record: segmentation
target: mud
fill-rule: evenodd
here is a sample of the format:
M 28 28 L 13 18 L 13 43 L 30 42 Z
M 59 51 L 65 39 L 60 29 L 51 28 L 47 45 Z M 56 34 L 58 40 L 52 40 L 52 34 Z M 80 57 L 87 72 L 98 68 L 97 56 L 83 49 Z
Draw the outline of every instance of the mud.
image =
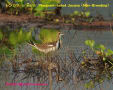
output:
M 100 21 L 98 20 L 90 22 L 82 21 L 76 21 L 76 17 L 74 22 L 73 20 L 72 22 L 71 17 L 65 18 L 64 16 L 60 16 L 56 17 L 56 16 L 51 17 L 51 20 L 46 19 L 48 18 L 44 18 L 36 16 L 35 16 L 32 14 L 29 15 L 25 14 L 20 15 L 16 16 L 17 15 L 0 14 L 0 26 L 8 26 L 12 27 L 11 26 L 15 28 L 20 27 L 26 27 L 30 28 L 29 27 L 48 28 L 65 28 L 65 27 L 84 30 L 111 30 L 113 27 L 113 21 L 108 21 L 104 20 Z M 67 21 L 69 22 L 66 22 Z

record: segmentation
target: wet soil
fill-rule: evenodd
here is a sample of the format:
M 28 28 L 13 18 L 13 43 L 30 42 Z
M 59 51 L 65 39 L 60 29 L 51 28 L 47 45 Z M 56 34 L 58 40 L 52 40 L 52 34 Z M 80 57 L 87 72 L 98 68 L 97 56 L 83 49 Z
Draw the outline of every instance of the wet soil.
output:
M 99 21 L 100 20 L 96 21 L 89 22 L 81 21 L 76 21 L 76 18 L 74 22 L 73 23 L 70 19 L 72 18 L 64 18 L 64 16 L 63 16 L 56 17 L 54 18 L 59 20 L 57 21 L 54 20 L 54 19 L 50 20 L 48 20 L 44 18 L 38 17 L 37 15 L 37 17 L 32 14 L 29 15 L 25 14 L 17 15 L 19 16 L 15 15 L 1 14 L 0 15 L 0 26 L 5 26 L 3 25 L 7 26 L 6 25 L 12 26 L 16 28 L 17 27 L 25 27 L 23 26 L 30 27 L 37 27 L 41 28 L 39 27 L 46 28 L 63 28 L 67 27 L 76 29 L 89 30 L 109 30 L 113 28 L 113 21 L 105 21 L 107 20 Z M 68 23 L 64 21 L 67 21 L 65 20 L 69 21 Z

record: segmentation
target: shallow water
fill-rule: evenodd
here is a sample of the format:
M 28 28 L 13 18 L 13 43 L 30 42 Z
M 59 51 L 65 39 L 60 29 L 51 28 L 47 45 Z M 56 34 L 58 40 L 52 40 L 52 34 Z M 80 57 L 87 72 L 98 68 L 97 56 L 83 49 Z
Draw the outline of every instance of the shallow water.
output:
M 86 47 L 84 43 L 84 41 L 90 39 L 95 40 L 96 43 L 102 44 L 106 46 L 108 48 L 113 50 L 113 36 L 112 32 L 108 31 L 90 31 L 68 30 L 61 30 L 61 32 L 65 34 L 64 35 L 62 38 L 62 44 L 63 42 L 62 48 L 57 51 L 55 51 L 63 57 L 63 55 L 68 54 L 68 52 L 72 51 L 76 53 L 77 54 L 81 53 L 83 49 L 87 48 Z M 17 79 L 14 79 L 14 75 L 16 75 L 12 72 L 11 65 L 8 61 L 8 65 L 6 66 L 3 66 L 0 70 L 0 90 L 49 90 L 49 86 L 48 85 L 46 86 L 6 86 L 5 84 L 6 82 L 11 83 L 37 83 L 42 82 L 48 84 L 48 80 L 44 81 L 39 81 L 35 76 L 33 79 L 33 77 L 22 80 L 20 79 L 24 78 L 23 73 L 21 74 L 16 74 L 19 76 L 15 78 Z M 69 82 L 71 83 L 66 84 L 63 82 L 57 83 L 53 81 L 53 90 L 88 90 L 84 88 L 83 84 L 76 84 L 72 83 L 72 81 Z M 112 82 L 108 83 L 110 82 L 107 81 L 100 86 L 100 87 L 98 86 L 95 88 L 90 90 L 92 90 L 112 90 L 113 86 L 112 87 Z M 29 46 L 25 46 L 23 52 L 22 50 L 23 54 L 26 50 L 25 56 L 35 58 L 31 55 L 33 54 L 30 54 L 30 50 L 27 49 L 31 48 Z M 5 65 L 7 63 L 3 64 Z M 101 89 L 99 88 L 101 87 Z M 8 71 L 5 71 L 6 70 Z

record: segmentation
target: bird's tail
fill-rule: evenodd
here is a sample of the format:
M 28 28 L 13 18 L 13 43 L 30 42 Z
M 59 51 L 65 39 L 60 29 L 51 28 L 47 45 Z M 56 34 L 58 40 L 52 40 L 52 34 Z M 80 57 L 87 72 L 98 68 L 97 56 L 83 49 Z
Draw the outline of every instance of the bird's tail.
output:
M 35 45 L 31 39 L 28 43 L 31 45 Z

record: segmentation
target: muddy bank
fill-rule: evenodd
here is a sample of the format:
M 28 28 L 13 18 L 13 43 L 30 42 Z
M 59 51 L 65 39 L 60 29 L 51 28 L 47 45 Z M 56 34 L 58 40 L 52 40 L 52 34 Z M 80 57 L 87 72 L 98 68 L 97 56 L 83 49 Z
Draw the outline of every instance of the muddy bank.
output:
M 76 18 L 73 22 L 73 18 L 71 21 L 71 18 L 64 18 L 64 16 L 52 18 L 51 20 L 47 20 L 46 18 L 36 17 L 35 16 L 31 14 L 32 15 L 27 15 L 23 14 L 25 15 L 16 16 L 14 15 L 0 14 L 0 27 L 3 26 L 9 26 L 14 28 L 21 27 L 36 27 L 41 28 L 39 27 L 46 28 L 65 28 L 63 29 L 68 28 L 68 29 L 72 28 L 76 29 L 89 30 L 111 30 L 112 27 L 113 29 L 113 21 L 104 21 L 106 20 L 100 21 L 99 20 L 97 21 L 88 22 L 82 21 L 76 21 Z

